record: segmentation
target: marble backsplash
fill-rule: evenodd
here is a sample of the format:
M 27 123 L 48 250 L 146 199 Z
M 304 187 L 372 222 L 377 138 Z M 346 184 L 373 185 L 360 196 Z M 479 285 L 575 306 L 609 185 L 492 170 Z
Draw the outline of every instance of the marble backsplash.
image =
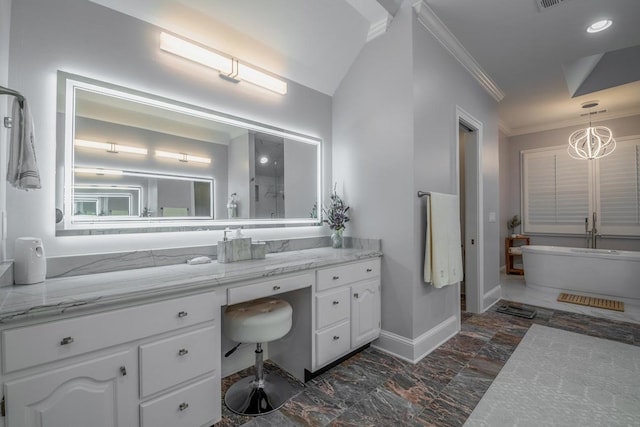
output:
M 47 278 L 67 277 L 90 274 L 171 265 L 184 263 L 189 259 L 200 256 L 207 256 L 215 261 L 217 254 L 217 246 L 213 245 L 203 246 L 166 249 L 154 249 L 112 253 L 51 257 L 47 258 Z M 267 258 L 269 253 L 275 253 L 318 248 L 331 246 L 331 240 L 329 236 L 315 237 L 265 241 L 267 248 Z M 377 251 L 381 251 L 381 241 L 377 239 L 363 239 L 351 237 L 345 237 L 345 247 L 350 248 Z M 12 269 L 8 267 L 7 271 L 0 270 L 0 286 L 12 285 Z

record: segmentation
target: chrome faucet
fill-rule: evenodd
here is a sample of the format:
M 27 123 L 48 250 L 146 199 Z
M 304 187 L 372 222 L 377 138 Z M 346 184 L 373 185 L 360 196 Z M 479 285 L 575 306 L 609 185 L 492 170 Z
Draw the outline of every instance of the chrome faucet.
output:
M 593 211 L 592 216 L 592 228 L 593 229 L 589 230 L 589 222 L 588 217 L 585 217 L 585 229 L 586 247 L 595 249 L 597 246 L 597 233 L 598 231 L 596 227 L 597 217 L 597 213 Z

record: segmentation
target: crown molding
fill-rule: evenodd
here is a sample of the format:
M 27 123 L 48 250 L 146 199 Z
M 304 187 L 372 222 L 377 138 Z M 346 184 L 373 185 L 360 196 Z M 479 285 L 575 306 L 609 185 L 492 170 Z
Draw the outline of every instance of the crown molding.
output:
M 425 0 L 421 0 L 413 5 L 418 20 L 463 66 L 492 97 L 498 102 L 504 98 L 505 94 L 482 68 L 460 42 L 426 3 Z
M 512 135 L 512 131 L 511 129 L 503 120 L 499 119 L 498 122 L 498 127 L 500 132 L 507 136 L 511 136 Z
M 546 131 L 558 129 L 575 126 L 585 125 L 588 119 L 582 118 L 571 119 L 546 123 L 541 125 L 527 126 L 513 129 L 509 129 L 510 133 L 504 132 L 508 137 L 515 136 Z M 635 108 L 612 113 L 606 113 L 598 114 L 597 117 L 592 117 L 591 123 L 598 123 L 604 121 L 640 115 L 640 108 Z
M 376 22 L 371 22 L 369 30 L 367 37 L 366 42 L 368 42 L 381 35 L 385 33 L 389 26 L 391 22 L 393 17 L 390 15 L 388 13 L 386 17 Z

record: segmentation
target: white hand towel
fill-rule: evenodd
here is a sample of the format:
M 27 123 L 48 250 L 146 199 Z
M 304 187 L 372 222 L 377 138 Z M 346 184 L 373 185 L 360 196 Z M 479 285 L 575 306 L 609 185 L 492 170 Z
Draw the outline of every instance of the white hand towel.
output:
M 427 201 L 427 215 L 424 272 L 424 281 L 438 288 L 459 282 L 463 279 L 460 228 L 460 219 L 458 200 L 457 196 L 432 192 Z
M 16 97 L 13 102 L 12 115 L 14 120 L 9 141 L 10 147 L 7 175 L 7 181 L 16 188 L 25 190 L 41 188 L 40 179 L 35 152 L 34 139 L 34 131 L 33 120 L 26 99 L 22 99 L 22 106 Z

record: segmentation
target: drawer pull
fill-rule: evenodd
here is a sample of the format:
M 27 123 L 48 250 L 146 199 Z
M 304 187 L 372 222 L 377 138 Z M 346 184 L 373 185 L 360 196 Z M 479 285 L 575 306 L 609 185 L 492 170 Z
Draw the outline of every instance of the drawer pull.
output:
M 185 402 L 184 402 L 180 404 L 178 408 L 180 411 L 184 411 L 189 408 L 189 404 Z
M 74 342 L 74 339 L 71 337 L 65 337 L 60 341 L 60 345 L 62 346 L 70 344 Z
M 120 368 L 120 372 L 122 376 L 126 376 L 127 375 L 127 371 L 125 366 L 121 366 Z
M 184 348 L 183 348 L 178 351 L 178 355 L 181 356 L 187 355 L 189 353 L 188 349 Z
M 358 293 L 354 293 L 354 298 L 357 298 L 355 299 L 359 298 L 359 294 Z
M 338 280 L 339 278 L 339 276 L 333 276 L 332 279 L 334 280 Z
M 177 315 L 178 318 L 183 318 L 188 316 L 188 312 L 184 311 L 180 311 Z
M 280 290 L 281 288 L 280 286 L 276 285 L 274 287 L 273 285 L 273 290 L 276 291 Z
M 374 271 L 370 268 L 367 268 L 366 271 L 367 272 L 371 272 Z
M 333 340 L 336 341 L 334 340 L 339 340 L 340 337 L 338 336 L 333 336 Z
M 333 301 L 333 305 L 338 305 L 339 303 L 339 301 Z

